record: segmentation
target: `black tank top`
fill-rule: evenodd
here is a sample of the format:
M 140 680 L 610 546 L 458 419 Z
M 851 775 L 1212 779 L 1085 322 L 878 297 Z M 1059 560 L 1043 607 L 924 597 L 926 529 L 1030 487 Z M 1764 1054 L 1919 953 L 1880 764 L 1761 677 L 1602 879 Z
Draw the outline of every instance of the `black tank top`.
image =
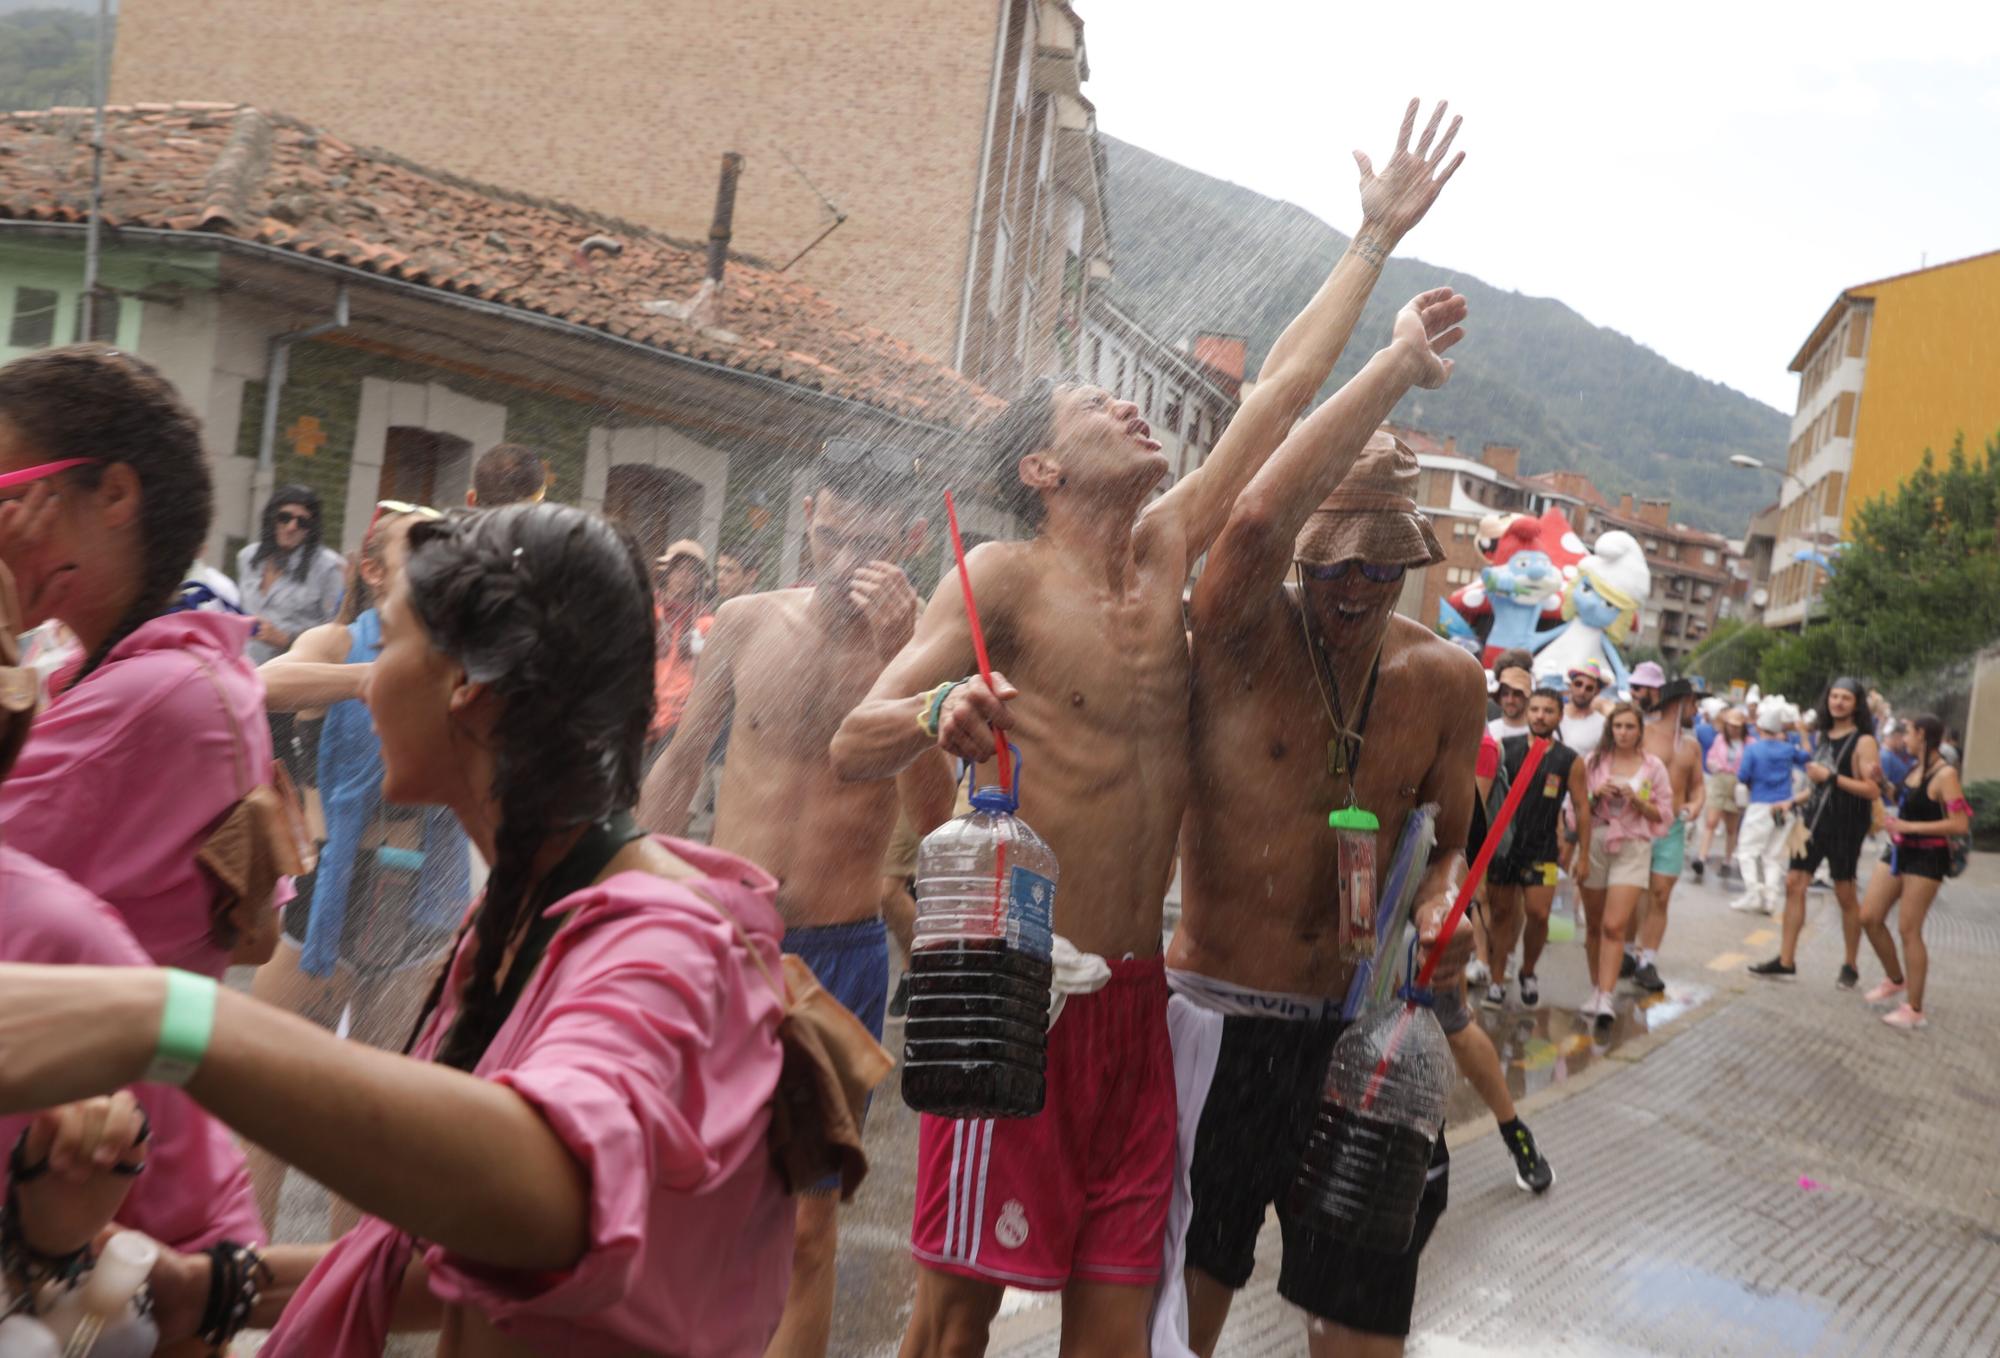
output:
M 1525 791 L 1514 815 L 1515 839 L 1509 856 L 1516 861 L 1545 862 L 1557 858 L 1560 814 L 1576 752 L 1553 737 L 1534 775 L 1536 784 Z M 1511 780 L 1517 777 L 1524 763 L 1531 740 L 1530 735 L 1516 735 L 1502 741 L 1502 758 Z
M 1807 819 L 1812 834 L 1823 842 L 1835 841 L 1845 843 L 1866 838 L 1872 818 L 1868 800 L 1847 791 L 1831 780 L 1820 786 L 1823 790 L 1817 806 L 1809 809 Z M 1839 776 L 1855 778 L 1854 763 L 1860 737 L 1859 729 L 1837 740 L 1823 735 L 1815 755 L 1823 760 L 1830 753 L 1834 758 L 1833 766 Z
M 1919 782 L 1913 786 L 1906 783 L 1901 794 L 1899 816 L 1900 820 L 1921 823 L 1945 820 L 1948 815 L 1947 808 L 1929 794 L 1929 787 L 1943 761 L 1934 761 L 1921 771 Z

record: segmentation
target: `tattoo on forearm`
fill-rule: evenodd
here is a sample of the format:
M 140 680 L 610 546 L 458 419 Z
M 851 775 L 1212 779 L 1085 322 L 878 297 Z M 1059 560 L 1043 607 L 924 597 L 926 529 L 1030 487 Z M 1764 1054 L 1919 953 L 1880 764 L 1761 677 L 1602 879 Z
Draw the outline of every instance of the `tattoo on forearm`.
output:
M 1370 267 L 1379 270 L 1383 265 L 1390 251 L 1389 245 L 1373 235 L 1365 232 L 1354 237 L 1353 248 L 1360 259 Z

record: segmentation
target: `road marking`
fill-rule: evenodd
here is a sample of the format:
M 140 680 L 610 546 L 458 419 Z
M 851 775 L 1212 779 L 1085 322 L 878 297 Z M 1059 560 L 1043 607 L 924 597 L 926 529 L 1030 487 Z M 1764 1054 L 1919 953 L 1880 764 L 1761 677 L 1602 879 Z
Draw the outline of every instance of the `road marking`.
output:
M 1776 934 L 1774 930 L 1766 928 L 1754 931 L 1745 937 L 1744 944 L 1750 947 L 1760 947 L 1768 945 L 1775 940 Z
M 1732 952 L 1718 955 L 1705 965 L 1707 969 L 1713 972 L 1724 972 L 1731 971 L 1745 964 L 1748 959 L 1747 954 Z

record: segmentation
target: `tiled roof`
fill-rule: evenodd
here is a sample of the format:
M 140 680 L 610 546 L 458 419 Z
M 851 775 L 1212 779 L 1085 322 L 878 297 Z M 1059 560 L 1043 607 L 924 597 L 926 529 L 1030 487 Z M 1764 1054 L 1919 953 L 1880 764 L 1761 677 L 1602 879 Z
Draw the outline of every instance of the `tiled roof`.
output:
M 186 102 L 109 107 L 103 202 L 106 226 L 162 228 L 251 241 L 358 268 L 404 282 L 554 317 L 672 353 L 766 376 L 931 422 L 964 427 L 1001 403 L 944 364 L 877 328 L 857 323 L 819 292 L 756 263 L 732 257 L 712 312 L 698 324 L 645 310 L 647 302 L 692 300 L 706 277 L 703 250 L 641 226 L 414 165 L 390 153 L 356 146 L 291 118 L 234 105 Z M 0 116 L 0 220 L 82 222 L 88 212 L 90 109 L 54 109 Z M 618 252 L 578 248 L 593 238 L 609 238 Z

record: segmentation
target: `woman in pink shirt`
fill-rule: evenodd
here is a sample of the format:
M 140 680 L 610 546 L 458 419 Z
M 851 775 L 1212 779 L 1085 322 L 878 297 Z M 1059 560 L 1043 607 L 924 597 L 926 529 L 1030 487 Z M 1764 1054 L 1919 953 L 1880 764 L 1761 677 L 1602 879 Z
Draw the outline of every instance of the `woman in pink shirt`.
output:
M 1615 1017 L 1613 1002 L 1626 938 L 1639 895 L 1650 883 L 1652 841 L 1662 832 L 1673 812 L 1671 785 L 1665 764 L 1642 748 L 1643 717 L 1632 703 L 1620 703 L 1608 714 L 1604 737 L 1586 763 L 1592 820 L 1588 873 L 1581 890 L 1586 916 L 1586 952 L 1594 982 L 1592 994 L 1578 1012 L 1607 1033 Z
M 151 1130 L 147 1151 L 127 1159 L 145 1161 L 148 1171 L 130 1179 L 111 1208 L 119 1222 L 183 1251 L 203 1250 L 227 1238 L 254 1244 L 265 1239 L 242 1154 L 225 1127 L 199 1110 L 183 1090 L 144 1083 L 131 1091 Z M 0 962 L 146 967 L 152 963 L 114 911 L 64 875 L 36 861 L 8 842 L 0 825 Z M 76 1217 L 77 1198 L 95 1198 L 95 1191 L 72 1175 L 37 1173 L 31 1181 L 13 1183 L 7 1155 L 27 1134 L 32 1115 L 0 1116 L 0 1185 L 19 1192 L 24 1216 L 54 1209 L 66 1219 Z M 0 684 L 28 682 L 12 665 L 18 608 L 11 576 L 0 564 Z M 32 721 L 32 713 L 0 705 L 0 784 Z M 53 1158 L 30 1137 L 22 1162 L 33 1167 Z M 45 1251 L 65 1254 L 81 1241 L 49 1245 L 29 1240 Z M 51 1203 L 54 1194 L 67 1194 L 68 1201 Z
M 127 354 L 92 344 L 43 351 L 0 367 L 0 558 L 15 574 L 26 628 L 57 618 L 77 636 L 83 656 L 52 676 L 52 696 L 0 797 L 9 843 L 64 873 L 119 912 L 154 962 L 218 977 L 232 961 L 262 962 L 276 943 L 276 915 L 270 901 L 252 902 L 218 921 L 216 884 L 195 856 L 236 801 L 269 776 L 271 748 L 260 683 L 243 653 L 254 619 L 182 607 L 182 582 L 209 532 L 213 495 L 198 423 L 157 370 Z
M 566 506 L 534 504 L 415 526 L 406 570 L 383 607 L 383 643 L 365 695 L 381 737 L 388 800 L 449 805 L 494 868 L 408 1057 L 363 1047 L 227 989 L 212 994 L 213 1033 L 186 1088 L 204 1106 L 371 1215 L 334 1245 L 272 1247 L 247 1323 L 272 1326 L 266 1358 L 353 1358 L 379 1354 L 390 1329 L 436 1329 L 441 1355 L 658 1353 L 755 1358 L 773 1333 L 787 1288 L 794 1214 L 769 1155 L 770 1105 L 781 1069 L 775 977 L 782 931 L 769 875 L 727 854 L 637 834 L 629 817 L 652 700 L 652 629 L 643 561 L 604 520 Z M 161 1042 L 167 997 L 189 987 L 161 972 L 0 967 L 0 1109 L 39 1106 L 101 1092 L 131 1078 Z M 175 1256 L 153 1274 L 163 1336 L 186 1334 L 215 1274 L 207 1260 Z

